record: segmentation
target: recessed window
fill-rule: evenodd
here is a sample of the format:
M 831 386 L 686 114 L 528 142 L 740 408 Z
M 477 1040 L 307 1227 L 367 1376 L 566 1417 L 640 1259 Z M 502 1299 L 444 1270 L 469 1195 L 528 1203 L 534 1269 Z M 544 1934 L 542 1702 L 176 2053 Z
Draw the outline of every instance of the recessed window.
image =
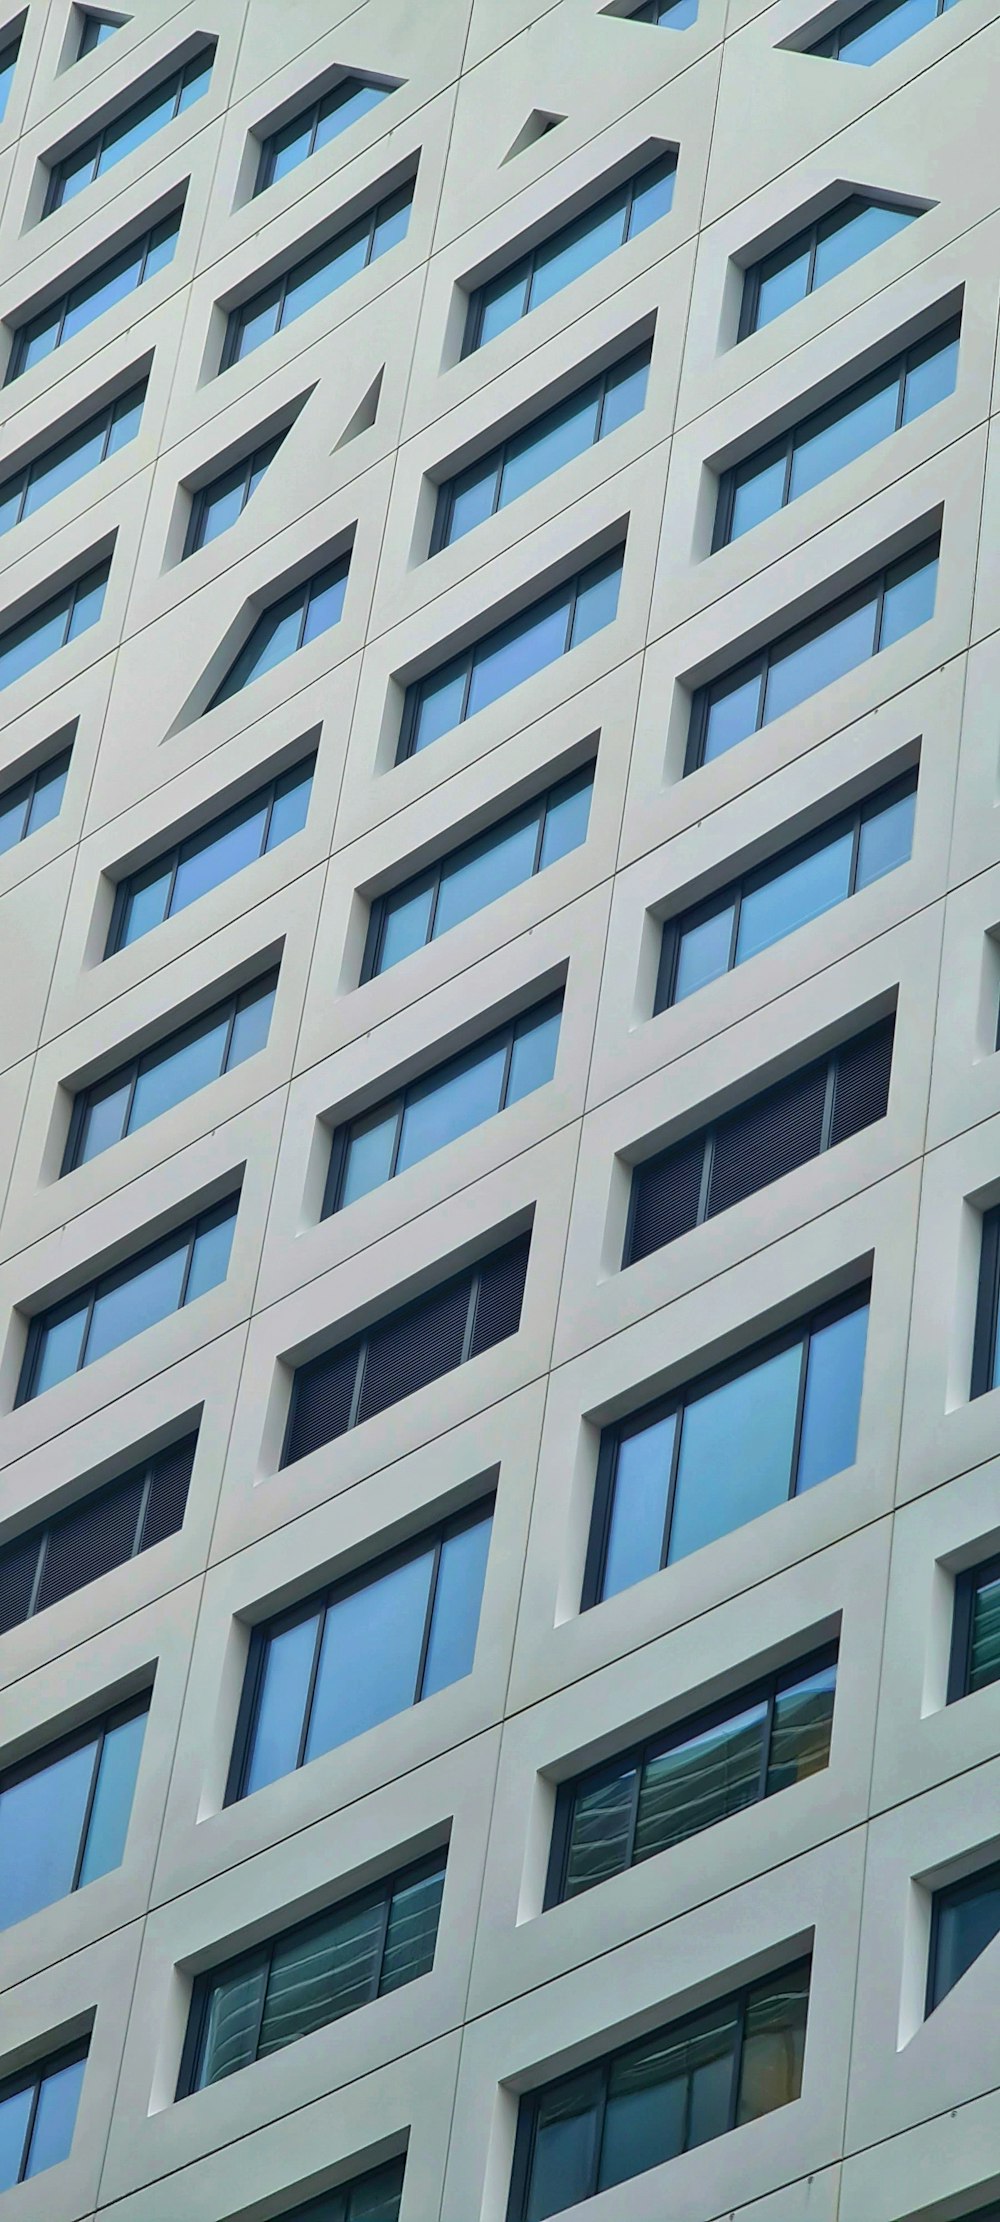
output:
M 854 194 L 745 270 L 739 336 L 740 340 L 759 330 L 908 226 L 924 211 L 896 205 Z
M 1000 1315 L 1000 1207 L 994 1207 L 982 1214 L 979 1282 L 977 1300 L 970 1393 L 973 1398 L 987 1393 L 1000 1384 L 1000 1339 L 997 1334 Z
M 852 811 L 843 814 L 699 904 L 664 923 L 655 1005 L 657 1013 L 687 997 L 905 863 L 911 852 L 917 784 L 915 772 L 878 791 Z
M 5 42 L 0 47 L 0 121 L 5 114 L 15 74 L 21 42 L 21 32 L 16 37 Z
M 1000 1932 L 1000 1864 L 994 1864 L 959 1882 L 935 1892 L 932 1901 L 931 1937 L 925 2012 L 931 2014 Z
M 440 1852 L 278 1934 L 265 1943 L 196 1978 L 177 2094 L 179 2100 L 232 2074 L 428 1973 L 433 1965 L 446 1860 Z
M 616 614 L 624 557 L 623 544 L 590 564 L 506 622 L 489 630 L 459 655 L 451 658 L 406 688 L 397 763 L 418 752 L 563 656 L 613 621 Z
M 62 1174 L 92 1159 L 254 1055 L 266 1044 L 277 984 L 276 970 L 243 988 L 75 1096 Z
M 230 312 L 219 370 L 223 371 L 251 353 L 406 237 L 416 181 L 412 179 L 375 203 L 367 211 Z
M 208 704 L 208 709 L 216 708 L 340 622 L 350 567 L 350 553 L 331 563 L 264 609 L 253 625 L 252 630 Z
M 66 2159 L 71 2150 L 88 2049 L 87 2043 L 65 2049 L 0 2082 L 0 2192 L 35 2177 Z
M 929 621 L 934 615 L 940 542 L 936 536 L 871 576 L 864 584 L 837 599 L 814 616 L 781 635 L 755 655 L 693 694 L 685 774 L 715 759 Z
M 0 534 L 32 515 L 67 487 L 72 486 L 134 439 L 139 430 L 148 382 L 144 379 L 54 443 L 0 483 Z
M 1000 1557 L 994 1557 L 982 1564 L 965 1571 L 956 1576 L 951 1660 L 947 1701 L 954 1702 L 1000 1680 Z
M 885 1115 L 890 1081 L 894 1024 L 891 1018 L 858 1035 L 737 1107 L 730 1113 L 634 1167 L 622 1267 L 637 1262 L 860 1131 Z
M 468 1675 L 472 1669 L 493 1516 L 493 1502 L 460 1515 L 253 1630 L 227 1800 L 243 1798 Z
M 216 51 L 214 43 L 173 71 L 137 101 L 118 113 L 87 140 L 52 166 L 43 211 L 44 216 L 54 212 L 160 131 L 208 90 Z
M 547 1908 L 576 1896 L 715 1825 L 743 1809 L 803 1781 L 828 1766 L 836 1683 L 836 1647 L 795 1663 L 715 1707 L 559 1786 L 545 1902 Z
M 593 766 L 588 765 L 450 853 L 439 862 L 373 902 L 361 978 L 366 980 L 385 971 L 580 846 L 586 838 L 593 783 Z
M 58 816 L 62 805 L 72 752 L 66 748 L 5 790 L 0 791 L 0 855 L 5 853 Z
M 645 165 L 573 220 L 559 226 L 535 246 L 470 294 L 463 351 L 467 355 L 477 351 L 671 210 L 677 157 L 671 149 Z
M 377 1321 L 366 1331 L 328 1349 L 295 1370 L 281 1466 L 287 1466 L 511 1336 L 518 1331 L 530 1243 L 526 1234 Z
M 189 1434 L 16 1538 L 0 1550 L 0 1636 L 179 1530 L 182 1526 L 197 1437 Z
M 53 656 L 97 623 L 101 617 L 110 570 L 110 558 L 83 573 L 16 622 L 0 629 L 0 689 L 13 684 Z
M 279 2217 L 277 2222 L 398 2222 L 404 2179 L 404 2162 L 400 2159 L 369 2173 Z
M 628 20 L 676 30 L 688 27 L 697 20 L 698 0 L 644 0 L 639 7 L 628 11 Z
M 149 1704 L 148 1693 L 0 1774 L 0 1927 L 7 1928 L 118 1867 L 123 1858 Z
M 185 558 L 233 527 L 257 489 L 286 436 L 286 428 L 260 444 L 246 458 L 230 467 L 193 494 L 184 551 Z
M 915 343 L 876 372 L 849 388 L 840 398 L 805 418 L 782 438 L 755 453 L 721 478 L 713 546 L 717 549 L 733 541 L 926 412 L 953 392 L 957 373 L 960 321 L 957 317 L 929 337 Z
M 169 265 L 176 247 L 183 211 L 179 207 L 109 258 L 38 314 L 14 326 L 12 346 L 4 381 L 7 385 L 58 349 Z
M 801 1960 L 726 1997 L 525 2096 L 520 2101 L 507 2222 L 539 2222 L 796 2100 L 800 2096 L 811 1968 L 809 1960 Z
M 208 1210 L 55 1305 L 31 1319 L 16 1403 L 30 1401 L 225 1281 L 239 1198 L 236 1194 Z
M 305 826 L 316 759 L 312 753 L 300 763 L 265 784 L 187 838 L 160 852 L 151 862 L 119 882 L 105 956 L 110 957 L 289 839 Z
M 393 84 L 378 83 L 353 75 L 342 77 L 335 86 L 297 112 L 293 118 L 263 139 L 254 190 L 256 196 L 281 179 L 367 114 L 398 88 Z
M 324 1212 L 339 1211 L 547 1083 L 554 1073 L 562 1010 L 562 994 L 550 997 L 339 1130 L 334 1135 Z
M 855 1461 L 868 1320 L 867 1288 L 817 1312 L 724 1367 L 700 1377 L 627 1420 L 605 1429 L 602 1434 L 583 1602 L 589 1607 L 673 1564 L 852 1465 Z
M 652 343 L 635 350 L 539 417 L 440 486 L 430 553 L 450 545 L 641 412 L 645 402 Z
M 848 15 L 830 31 L 804 50 L 810 54 L 868 67 L 904 43 L 949 9 L 955 0 L 871 0 L 869 4 Z
M 76 59 L 83 58 L 101 46 L 123 26 L 119 21 L 99 16 L 89 11 L 79 11 L 81 15 L 81 27 Z

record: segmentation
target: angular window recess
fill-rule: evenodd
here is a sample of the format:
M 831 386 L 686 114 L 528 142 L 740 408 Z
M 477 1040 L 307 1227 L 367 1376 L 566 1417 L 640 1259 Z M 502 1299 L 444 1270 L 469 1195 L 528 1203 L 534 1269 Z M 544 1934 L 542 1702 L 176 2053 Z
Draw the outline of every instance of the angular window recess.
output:
M 295 1368 L 281 1464 L 284 1468 L 518 1332 L 531 1237 L 527 1233 L 375 1321 L 367 1330 L 329 1348 Z
M 852 386 L 837 399 L 807 416 L 779 439 L 759 450 L 721 477 L 712 550 L 723 547 L 886 440 L 953 392 L 957 373 L 961 318 L 956 317 Z
M 801 51 L 813 55 L 869 67 L 906 42 L 949 9 L 955 0 L 869 0 L 869 4 L 848 15 L 833 28 Z
M 253 1630 L 226 1801 L 241 1799 L 468 1675 L 472 1669 L 493 1516 L 492 1500 L 459 1515 Z
M 379 82 L 347 74 L 320 96 L 301 109 L 288 121 L 263 139 L 254 190 L 255 197 L 281 179 L 367 114 L 400 87 L 401 81 Z
M 5 114 L 14 78 L 21 44 L 22 30 L 18 30 L 15 36 L 0 44 L 0 121 Z
M 834 1644 L 752 1684 L 724 1702 L 693 1716 L 558 1786 L 545 1904 L 546 1908 L 562 1903 L 714 1826 L 747 1807 L 803 1781 L 828 1767 L 836 1687 L 837 1648 Z
M 338 450 L 362 433 L 372 428 L 376 422 L 381 395 L 385 366 L 383 366 L 368 388 L 357 408 L 349 420 L 336 444 Z
M 812 1963 L 804 1958 L 710 2004 L 521 2097 L 506 2222 L 540 2222 L 792 2102 L 800 2097 Z
M 563 999 L 561 990 L 337 1130 L 333 1139 L 323 1215 L 339 1211 L 547 1083 L 553 1076 L 559 1037 Z
M 565 116 L 535 109 L 531 112 L 502 159 L 501 167 L 534 144 L 565 120 Z
M 51 166 L 43 211 L 43 217 L 57 210 L 178 117 L 209 89 L 216 49 L 214 41 L 154 85 L 141 98 L 120 111 L 84 142 Z
M 197 1439 L 196 1432 L 177 1441 L 0 1547 L 0 1636 L 177 1532 L 182 1526 Z
M 68 2158 L 71 2149 L 90 2040 L 44 2058 L 0 2083 L 0 2193 L 28 2180 Z
M 886 1115 L 895 1019 L 889 1018 L 857 1035 L 662 1152 L 634 1166 L 622 1265 L 628 1267 L 843 1141 Z
M 83 58 L 101 46 L 129 19 L 103 17 L 89 10 L 77 9 L 80 20 L 80 32 L 76 58 Z
M 670 211 L 678 154 L 669 149 L 650 161 L 572 220 L 556 227 L 532 249 L 519 256 L 494 277 L 470 293 L 463 347 L 464 356 L 478 350 Z
M 219 706 L 340 622 L 351 561 L 349 551 L 264 608 L 256 619 L 245 642 L 207 704 L 207 711 Z
M 453 543 L 637 415 L 644 409 L 652 341 L 624 356 L 491 449 L 483 457 L 440 484 L 430 555 Z
M 235 1193 L 159 1240 L 141 1248 L 120 1265 L 101 1274 L 58 1303 L 31 1318 L 16 1399 L 18 1405 L 31 1400 L 190 1303 L 225 1280 L 239 1199 Z
M 593 765 L 589 763 L 433 864 L 375 900 L 372 906 L 361 974 L 362 982 L 387 970 L 581 845 L 586 840 L 593 783 Z
M 300 762 L 277 776 L 185 838 L 161 851 L 146 865 L 119 881 L 104 956 L 110 957 L 289 839 L 305 826 L 316 760 L 314 751 Z
M 1000 1205 L 982 1213 L 982 1224 L 979 1281 L 976 1312 L 970 1396 L 974 1398 L 987 1393 L 1000 1384 L 1000 1339 L 997 1334 L 1000 1315 Z
M 713 1542 L 852 1465 L 855 1460 L 868 1319 L 867 1286 L 801 1320 L 726 1365 L 696 1379 L 602 1433 L 582 1607 L 593 1606 Z
M 932 1900 L 931 1932 L 925 2013 L 930 2016 L 1000 1932 L 1000 1863 L 995 1863 L 962 1880 L 934 1892 Z
M 399 2222 L 405 2163 L 399 2159 L 348 2183 L 282 2215 L 277 2222 Z
M 406 688 L 396 763 L 417 753 L 565 655 L 615 619 L 625 552 L 624 542 L 504 622 L 485 631 L 470 646 Z
M 870 196 L 851 195 L 745 270 L 738 339 L 742 340 L 769 323 L 923 215 L 924 209 L 897 205 Z
M 697 688 L 692 696 L 685 777 L 728 751 L 777 718 L 800 705 L 927 622 L 934 615 L 940 542 L 937 534 L 790 629 L 708 685 Z
M 123 1857 L 150 1700 L 148 1691 L 0 1774 L 0 1928 L 6 1929 L 121 1865 Z
M 951 1703 L 1000 1681 L 1000 1556 L 992 1558 L 959 1574 L 955 1581 L 953 1628 L 947 1702 Z
M 0 791 L 0 856 L 58 816 L 62 806 L 72 753 L 71 746 L 67 746 L 10 786 Z
M 230 312 L 219 368 L 221 373 L 247 356 L 406 237 L 416 181 L 413 177 L 374 203 L 351 223 L 337 232 Z
M 11 351 L 3 382 L 8 385 L 69 341 L 170 264 L 176 247 L 184 210 L 177 208 L 108 258 L 41 311 L 13 326 Z
M 238 520 L 281 447 L 291 426 L 287 425 L 193 493 L 183 554 L 186 558 L 231 528 Z
M 148 383 L 145 377 L 58 439 L 0 482 L 0 535 L 32 515 L 66 488 L 72 486 L 134 439 L 138 432 Z
M 654 1012 L 660 1013 L 908 861 L 911 852 L 917 783 L 915 771 L 879 790 L 852 811 L 842 814 L 702 902 L 664 922 Z
M 210 2085 L 427 1974 L 433 1966 L 446 1862 L 445 1852 L 437 1852 L 368 1889 L 346 1898 L 195 1979 L 177 2093 L 178 2100 Z
M 627 10 L 627 19 L 676 30 L 688 27 L 697 20 L 698 0 L 643 0 L 638 8 Z
M 62 1169 L 63 1175 L 93 1158 L 245 1061 L 266 1045 L 279 973 L 274 969 L 165 1037 L 75 1096 Z
M 12 684 L 35 669 L 96 624 L 101 616 L 112 562 L 109 557 L 80 575 L 15 622 L 0 629 L 0 690 Z

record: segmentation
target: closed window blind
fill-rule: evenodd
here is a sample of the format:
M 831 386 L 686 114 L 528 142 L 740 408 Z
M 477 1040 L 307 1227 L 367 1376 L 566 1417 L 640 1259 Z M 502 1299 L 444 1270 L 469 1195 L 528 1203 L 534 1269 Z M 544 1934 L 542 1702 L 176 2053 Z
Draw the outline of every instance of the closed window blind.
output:
M 37 1525 L 0 1550 L 0 1635 L 176 1532 L 182 1525 L 198 1435 L 192 1433 L 52 1518 Z

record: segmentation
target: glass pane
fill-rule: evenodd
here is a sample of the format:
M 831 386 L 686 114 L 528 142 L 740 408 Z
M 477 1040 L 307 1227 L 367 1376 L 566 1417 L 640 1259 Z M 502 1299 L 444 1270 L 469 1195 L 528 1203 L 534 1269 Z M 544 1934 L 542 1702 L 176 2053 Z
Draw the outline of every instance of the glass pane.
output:
M 558 1007 L 530 1015 L 518 1024 L 513 1042 L 505 1100 L 507 1105 L 511 1105 L 550 1081 L 554 1073 L 562 1013 L 560 1003 Z
M 131 1091 L 131 1073 L 122 1080 L 112 1075 L 106 1083 L 96 1085 L 90 1092 L 74 1160 L 75 1165 L 87 1162 L 122 1139 Z
M 916 212 L 873 204 L 865 206 L 852 201 L 841 211 L 819 225 L 815 262 L 814 287 L 822 285 L 907 226 Z
M 68 297 L 60 344 L 64 344 L 119 301 L 127 297 L 139 284 L 143 258 L 144 243 L 141 239 L 76 286 Z
M 212 1982 L 195 2087 L 203 2088 L 250 2064 L 255 2056 L 256 2040 L 267 1976 L 267 1960 L 262 1956 L 248 1963 L 242 1961 L 231 1973 L 221 1975 Z
M 4 481 L 0 487 L 0 533 L 4 533 L 12 529 L 18 522 L 21 514 L 22 498 L 30 475 L 26 470 L 22 470 L 13 477 Z
M 69 767 L 69 756 L 67 752 L 39 771 L 36 778 L 33 798 L 30 807 L 26 832 L 34 832 L 57 817 L 62 804 Z M 2 806 L 0 806 L 0 827 L 2 827 Z
M 853 1464 L 855 1460 L 869 1309 L 865 1304 L 813 1332 L 810 1341 L 796 1483 L 797 1494 Z
M 465 847 L 454 863 L 442 866 L 440 890 L 434 926 L 434 939 L 532 876 L 537 840 L 537 811 L 532 808 Z
M 909 423 L 953 392 L 957 376 L 959 337 L 957 331 L 953 338 L 943 341 L 940 333 L 911 352 L 906 373 L 902 422 Z
M 648 347 L 630 356 L 608 372 L 598 437 L 602 439 L 641 412 L 645 405 L 649 371 L 650 353 Z
M 485 345 L 519 320 L 525 313 L 527 283 L 529 264 L 527 258 L 502 274 L 481 289 L 479 311 L 478 337 L 475 342 L 477 349 Z
M 737 940 L 736 963 L 743 962 L 845 898 L 849 895 L 853 836 L 850 830 L 832 839 L 815 845 L 797 862 L 775 872 L 773 877 L 748 890 L 742 902 Z
M 102 572 L 90 575 L 79 583 L 73 597 L 67 639 L 74 639 L 98 621 L 102 613 L 108 575 L 106 567 Z
M 305 1753 L 306 1761 L 337 1746 L 414 1704 L 434 1554 L 427 1550 L 332 1601 L 327 1613 Z
M 526 2222 L 540 2222 L 593 2194 L 597 2163 L 599 2093 L 595 2076 L 586 2073 L 550 2092 L 541 2094 L 535 2103 L 535 2120 L 530 2175 L 524 2210 Z
M 87 1298 L 83 1297 L 65 1316 L 52 1318 L 41 1330 L 41 1342 L 30 1395 L 35 1396 L 75 1372 L 81 1363 L 82 1341 L 88 1313 Z
M 621 551 L 616 551 L 590 567 L 580 577 L 572 621 L 571 646 L 578 646 L 612 621 L 616 615 L 622 574 Z
M 669 211 L 672 205 L 675 171 L 675 162 L 672 156 L 652 164 L 634 180 L 632 204 L 628 224 L 628 237 L 632 239 Z
M 260 855 L 267 815 L 267 804 L 255 796 L 185 844 L 180 855 L 170 906 L 171 916 L 254 861 Z
M 211 1014 L 187 1027 L 180 1038 L 143 1058 L 137 1078 L 129 1122 L 130 1133 L 183 1101 L 211 1082 L 221 1072 L 228 1031 L 228 1013 L 221 1017 Z
M 236 362 L 244 359 L 277 332 L 282 293 L 281 281 L 277 281 L 263 293 L 240 309 L 233 311 L 227 333 L 226 351 L 227 359 Z
M 634 1860 L 649 1858 L 755 1802 L 760 1795 L 766 1705 L 762 1701 L 649 1758 L 644 1766 L 636 1827 Z
M 808 284 L 811 246 L 797 238 L 766 259 L 760 269 L 753 329 L 758 330 L 782 314 L 805 297 Z
M 379 1895 L 333 1911 L 322 1921 L 274 1945 L 257 2055 L 261 2058 L 362 2006 L 375 1995 L 384 1902 Z
M 19 2181 L 24 2150 L 24 2144 L 33 2098 L 33 2087 L 29 2084 L 26 2088 L 0 2101 L 0 2190 L 9 2189 Z
M 276 784 L 266 839 L 266 848 L 269 852 L 304 827 L 308 813 L 314 764 L 312 760 L 307 764 L 282 775 Z
M 330 567 L 310 582 L 302 639 L 303 646 L 319 637 L 339 622 L 342 613 L 346 590 L 348 572 L 346 564 L 339 563 Z
M 671 1000 L 676 1003 L 684 999 L 712 980 L 728 972 L 732 947 L 734 904 L 728 901 L 723 907 L 690 925 L 680 927 Z
M 414 699 L 416 706 L 410 737 L 410 752 L 415 754 L 455 727 L 461 720 L 470 658 L 464 653 L 419 683 Z
M 372 261 L 384 254 L 406 236 L 413 196 L 413 185 L 411 183 L 401 188 L 381 205 L 377 212 L 371 251 Z
M 238 1004 L 234 1018 L 226 1062 L 226 1070 L 230 1071 L 266 1046 L 276 990 L 273 985 L 265 989 L 254 989 L 245 991 Z
M 832 1663 L 818 1671 L 775 1691 L 771 1740 L 767 1771 L 767 1796 L 806 1779 L 828 1766 L 836 1682 L 836 1664 Z
M 934 613 L 937 578 L 937 559 L 918 556 L 892 568 L 888 575 L 884 598 L 878 648 L 884 649 L 930 619 Z
M 70 2153 L 86 2062 L 78 2060 L 44 2077 L 41 2082 L 25 2176 L 30 2178 L 65 2160 Z
M 911 852 L 916 793 L 915 789 L 863 818 L 860 831 L 856 883 L 859 890 L 908 860 Z
M 456 476 L 450 490 L 448 519 L 444 545 L 450 545 L 492 515 L 496 487 L 498 466 L 495 452 Z
M 663 0 L 654 18 L 658 25 L 674 29 L 688 27 L 696 21 L 698 10 L 698 0 Z
M 730 543 L 779 510 L 783 504 L 787 463 L 786 447 L 783 443 L 777 450 L 771 451 L 769 459 L 753 459 L 734 473 L 731 515 L 727 538 Z
M 491 1514 L 447 1536 L 441 1547 L 428 1644 L 419 1696 L 422 1700 L 472 1672 L 492 1526 Z
M 266 1638 L 247 1761 L 244 1794 L 250 1794 L 298 1767 L 299 1751 L 320 1616 L 318 1612 Z
M 1000 1576 L 992 1580 L 985 1581 L 978 1587 L 973 1604 L 968 1685 L 970 1693 L 987 1686 L 1000 1679 Z
M 382 102 L 390 88 L 379 85 L 361 83 L 355 80 L 345 80 L 324 97 L 320 104 L 314 145 L 318 149 Z
M 120 937 L 119 947 L 130 944 L 163 921 L 170 890 L 172 874 L 171 865 L 157 862 L 135 876 L 129 887 Z
M 757 728 L 761 711 L 762 683 L 762 665 L 757 660 L 752 667 L 743 666 L 729 678 L 718 681 L 708 692 L 700 761 L 708 763 L 750 736 Z
M 214 707 L 227 700 L 297 651 L 302 622 L 302 596 L 298 593 L 276 604 L 256 621 L 248 638 L 215 693 L 209 707 Z
M 396 1170 L 400 1173 L 494 1115 L 500 1107 L 500 1095 L 506 1063 L 506 1040 L 487 1048 L 475 1047 L 451 1065 L 446 1076 L 431 1076 L 408 1091 L 403 1116 Z
M 47 205 L 51 211 L 64 206 L 86 188 L 97 173 L 97 147 L 92 139 L 61 161 L 53 175 L 51 200 Z
M 838 60 L 869 66 L 903 43 L 936 18 L 936 0 L 878 0 L 878 4 L 864 9 L 841 30 Z
M 157 1248 L 146 1264 L 132 1263 L 107 1280 L 94 1303 L 84 1362 L 89 1364 L 177 1310 L 179 1306 L 188 1245 L 186 1232 L 165 1248 Z
M 364 267 L 367 259 L 370 219 L 365 216 L 318 250 L 288 275 L 281 319 L 282 329 L 317 304 Z
M 582 394 L 576 395 L 508 441 L 503 467 L 500 506 L 506 506 L 592 445 L 596 435 L 600 385 L 596 382 Z
M 478 644 L 474 653 L 473 668 L 466 715 L 470 717 L 562 656 L 566 649 L 569 596 L 569 588 L 562 588 L 513 619 Z
M 872 590 L 841 607 L 841 614 L 824 616 L 794 635 L 791 643 L 773 651 L 766 682 L 763 720 L 768 723 L 804 701 L 871 656 L 874 652 L 877 599 Z
M 661 1568 L 666 1507 L 677 1414 L 672 1413 L 622 1437 L 617 1451 L 610 1522 L 601 1595 L 606 1599 Z
M 387 1113 L 380 1109 L 352 1123 L 341 1179 L 337 1208 L 342 1209 L 387 1181 L 390 1176 L 398 1122 L 398 1109 L 394 1104 Z
M 313 110 L 305 118 L 293 120 L 274 133 L 266 142 L 268 161 L 266 175 L 266 184 L 275 183 L 306 159 L 311 150 L 313 126 Z
M 809 1969 L 800 1967 L 759 1985 L 750 1995 L 746 2010 L 740 2073 L 737 2121 L 742 2125 L 793 2101 L 800 2096 L 809 1986 Z
M 60 335 L 62 323 L 63 301 L 57 301 L 22 328 L 14 341 L 15 352 L 11 361 L 17 364 L 17 375 L 44 359 L 61 344 Z
M 686 2047 L 668 2039 L 657 2041 L 612 2063 L 603 2131 L 598 2187 L 602 2189 L 627 2180 L 680 2154 L 685 2148 L 685 2122 L 687 2099 Z
M 639 1763 L 627 1762 L 614 1772 L 576 1789 L 568 1835 L 565 1872 L 561 1896 L 565 1901 L 623 1871 L 630 1864 L 632 1825 Z
M 140 427 L 146 392 L 146 383 L 123 396 L 114 405 L 106 438 L 105 454 L 109 456 L 115 454 L 137 436 Z
M 586 840 L 593 787 L 593 774 L 590 767 L 551 791 L 547 799 L 538 868 L 542 870 L 582 844 Z
M 376 970 L 380 974 L 425 945 L 428 937 L 435 884 L 431 881 L 414 893 L 386 898 Z
M 186 1306 L 225 1280 L 227 1273 L 236 1217 L 236 1204 L 219 1207 L 217 1212 L 201 1221 L 195 1240 L 184 1300 Z
M 899 373 L 895 368 L 867 382 L 865 388 L 851 396 L 848 404 L 840 403 L 823 412 L 809 431 L 795 441 L 788 499 L 795 499 L 891 435 L 895 431 L 899 390 Z
M 5 853 L 24 837 L 31 803 L 31 780 L 19 783 L 5 798 L 0 798 L 0 854 Z
M 81 1834 L 95 1764 L 96 1738 L 39 1769 L 0 1792 L 0 1926 L 7 1928 L 69 1893 L 73 1887 Z
M 73 484 L 102 460 L 105 438 L 105 422 L 103 418 L 86 424 L 79 432 L 60 442 L 43 457 L 39 458 L 29 473 L 22 513 L 24 517 L 30 516 L 65 488 Z
M 65 640 L 69 607 L 69 596 L 62 596 L 56 601 L 50 602 L 0 635 L 0 688 L 9 685 L 35 668 L 38 664 L 58 651 Z
M 393 1889 L 378 1995 L 383 1995 L 429 1972 L 433 1965 L 445 1871 L 442 1867 Z
M 206 51 L 186 64 L 181 76 L 181 80 L 176 99 L 176 112 L 181 115 L 206 91 L 211 79 L 214 56 L 211 51 Z
M 142 1712 L 110 1729 L 105 1736 L 79 1880 L 80 1887 L 120 1865 L 123 1858 L 147 1716 Z
M 102 137 L 102 148 L 97 164 L 97 175 L 102 174 L 153 136 L 173 117 L 177 91 L 176 79 L 171 79 L 167 85 L 152 91 L 106 125 Z
M 685 1410 L 667 1560 L 672 1564 L 787 1500 L 791 1486 L 791 1466 L 802 1346 L 797 1343 L 692 1401 Z
M 204 546 L 229 529 L 241 515 L 246 496 L 247 466 L 243 461 L 195 496 L 198 514 L 194 538 L 198 547 Z
M 142 283 L 148 281 L 171 262 L 176 247 L 180 224 L 180 212 L 176 212 L 156 225 L 150 233 L 142 274 Z
M 992 1869 L 952 1893 L 941 1893 L 935 1905 L 936 1932 L 930 2009 L 937 2006 L 1000 1932 L 1000 1870 Z
M 577 276 L 590 269 L 623 243 L 628 188 L 621 187 L 560 231 L 537 249 L 529 303 L 532 309 L 549 299 Z

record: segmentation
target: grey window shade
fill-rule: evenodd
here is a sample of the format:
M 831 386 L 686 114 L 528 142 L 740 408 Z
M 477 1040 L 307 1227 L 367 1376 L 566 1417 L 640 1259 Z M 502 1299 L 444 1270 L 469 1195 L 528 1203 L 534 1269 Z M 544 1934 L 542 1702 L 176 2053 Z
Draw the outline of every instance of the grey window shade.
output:
M 0 1635 L 179 1530 L 183 1520 L 197 1437 L 190 1434 L 67 1510 L 34 1528 L 0 1553 Z
M 856 1133 L 885 1114 L 888 1096 L 894 1028 L 889 1023 L 846 1045 L 839 1057 L 830 1134 L 830 1147 Z

